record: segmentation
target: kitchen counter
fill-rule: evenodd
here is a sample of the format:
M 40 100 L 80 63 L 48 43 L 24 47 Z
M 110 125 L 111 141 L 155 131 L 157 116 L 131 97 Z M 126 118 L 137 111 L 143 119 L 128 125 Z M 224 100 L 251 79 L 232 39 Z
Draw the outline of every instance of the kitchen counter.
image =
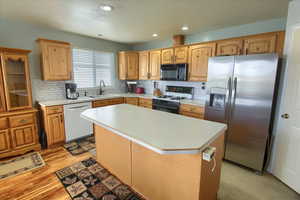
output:
M 57 100 L 41 101 L 38 103 L 42 106 L 51 106 L 62 105 L 73 104 L 77 103 L 88 102 L 92 101 L 109 99 L 113 98 L 124 97 L 130 97 L 149 98 L 149 99 L 158 98 L 150 94 L 136 94 L 124 93 L 120 93 L 118 94 L 110 94 L 100 95 L 92 97 L 80 97 L 76 100 L 74 100 L 63 99 Z M 201 100 L 191 100 L 183 99 L 185 100 L 180 100 L 180 103 L 185 104 L 187 104 L 199 106 L 203 106 L 205 105 L 205 101 Z
M 125 104 L 109 106 L 93 109 L 88 109 L 81 114 L 82 117 L 96 124 L 104 127 L 121 136 L 156 152 L 162 154 L 195 154 L 201 152 L 210 143 L 226 130 L 226 125 L 219 123 L 196 119 L 170 113 L 153 110 Z

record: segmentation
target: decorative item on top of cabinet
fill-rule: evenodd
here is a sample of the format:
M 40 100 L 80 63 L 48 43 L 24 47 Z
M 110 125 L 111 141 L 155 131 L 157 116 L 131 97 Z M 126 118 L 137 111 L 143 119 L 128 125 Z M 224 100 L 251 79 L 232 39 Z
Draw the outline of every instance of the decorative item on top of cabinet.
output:
M 181 104 L 180 107 L 180 111 L 178 112 L 182 115 L 183 115 L 196 118 L 203 119 L 204 119 L 204 112 L 205 108 L 201 106 L 197 106 L 185 104 Z
M 132 51 L 121 51 L 123 52 L 119 52 L 119 79 L 122 80 L 138 80 L 139 76 L 139 71 L 138 66 L 139 64 L 138 59 L 139 61 L 139 56 L 138 52 Z
M 44 39 L 39 39 L 36 41 L 40 44 L 41 56 L 41 63 L 42 79 L 45 80 L 55 81 L 58 80 L 71 80 L 72 78 L 71 45 L 70 43 L 59 41 Z
M 209 56 L 210 57 L 215 56 L 216 44 L 217 43 L 205 43 L 207 44 L 191 45 L 189 48 L 189 67 L 188 80 L 191 81 L 201 81 L 203 82 L 207 81 L 208 63 Z
M 65 133 L 64 118 L 63 107 L 64 106 L 61 105 L 57 106 L 50 106 L 46 107 L 42 106 L 41 108 L 43 117 L 43 127 L 47 137 L 47 143 L 48 147 L 54 147 L 58 145 L 63 144 L 65 141 Z
M 2 107 L 6 104 L 6 109 L 8 111 L 18 110 L 23 109 L 32 108 L 31 84 L 30 79 L 30 75 L 28 61 L 28 55 L 26 54 L 31 51 L 21 51 L 19 52 L 3 52 L 1 57 L 3 82 L 4 86 L 4 92 L 0 94 L 2 100 L 4 95 L 6 101 L 1 103 Z M 5 109 L 1 108 L 0 110 L 4 111 Z M 1 81 L 0 85 L 1 87 L 2 83 Z
M 139 102 L 139 98 L 137 97 L 126 97 L 125 99 L 125 103 L 128 104 L 134 105 L 138 106 Z
M 150 78 L 149 61 L 149 52 L 147 51 L 143 51 L 139 52 L 139 80 L 148 80 Z
M 160 74 L 161 58 L 161 50 L 152 50 L 154 51 L 150 51 L 149 56 L 149 60 L 150 78 L 148 79 L 153 80 L 160 80 Z
M 243 40 L 241 39 L 231 39 L 229 40 L 218 41 L 217 44 L 217 51 L 216 56 L 228 56 L 237 55 L 241 55 L 243 50 Z

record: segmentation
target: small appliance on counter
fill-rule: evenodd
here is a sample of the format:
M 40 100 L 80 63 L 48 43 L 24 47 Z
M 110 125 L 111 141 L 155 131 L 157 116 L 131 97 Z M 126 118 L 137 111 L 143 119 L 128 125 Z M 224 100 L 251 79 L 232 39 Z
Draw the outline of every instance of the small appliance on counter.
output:
M 162 95 L 162 93 L 158 87 L 158 82 L 155 81 L 153 84 L 154 88 L 153 92 L 153 96 L 154 96 L 158 97 Z
M 77 84 L 73 83 L 65 83 L 66 94 L 66 98 L 69 99 L 75 100 L 78 99 L 79 95 L 80 94 L 76 91 L 77 89 Z
M 127 92 L 130 93 L 136 93 L 137 83 L 136 81 L 127 81 L 126 84 Z
M 136 88 L 136 94 L 144 94 L 145 92 L 144 88 L 139 86 Z

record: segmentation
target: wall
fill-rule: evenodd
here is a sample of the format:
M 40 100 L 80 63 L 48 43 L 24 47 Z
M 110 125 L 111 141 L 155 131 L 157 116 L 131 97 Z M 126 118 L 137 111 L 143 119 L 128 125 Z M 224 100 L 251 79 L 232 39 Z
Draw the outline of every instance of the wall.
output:
M 44 27 L 22 22 L 9 20 L 0 18 L 0 46 L 15 48 L 19 48 L 33 50 L 29 57 L 30 61 L 30 69 L 32 82 L 33 92 L 33 100 L 43 100 L 58 99 L 65 98 L 64 85 L 64 81 L 41 81 L 40 63 L 39 50 L 38 45 L 36 42 L 36 38 L 44 38 L 69 42 L 75 47 L 98 50 L 99 51 L 107 51 L 116 53 L 121 50 L 128 50 L 132 47 L 126 44 L 122 44 L 105 40 L 93 38 L 65 32 Z M 124 83 L 118 81 L 116 76 L 115 87 L 111 89 L 114 91 L 123 91 Z
M 244 36 L 253 34 L 257 34 L 267 32 L 271 32 L 285 29 L 286 18 L 275 19 L 269 20 L 248 24 L 220 29 L 215 30 L 206 32 L 202 32 L 197 34 L 187 35 L 186 38 L 186 44 L 216 40 L 229 38 L 234 37 Z M 145 50 L 157 48 L 163 48 L 172 46 L 171 35 L 169 40 L 156 40 L 148 42 L 135 44 L 133 46 L 133 50 Z

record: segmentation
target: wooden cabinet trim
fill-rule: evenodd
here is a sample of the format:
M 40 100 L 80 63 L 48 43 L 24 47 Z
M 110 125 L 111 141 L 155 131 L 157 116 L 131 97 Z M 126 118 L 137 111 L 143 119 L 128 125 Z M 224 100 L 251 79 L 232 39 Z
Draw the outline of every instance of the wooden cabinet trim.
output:
M 9 134 L 9 130 L 8 129 L 6 130 L 0 130 L 0 154 L 2 153 L 9 152 L 11 150 L 11 146 Z

